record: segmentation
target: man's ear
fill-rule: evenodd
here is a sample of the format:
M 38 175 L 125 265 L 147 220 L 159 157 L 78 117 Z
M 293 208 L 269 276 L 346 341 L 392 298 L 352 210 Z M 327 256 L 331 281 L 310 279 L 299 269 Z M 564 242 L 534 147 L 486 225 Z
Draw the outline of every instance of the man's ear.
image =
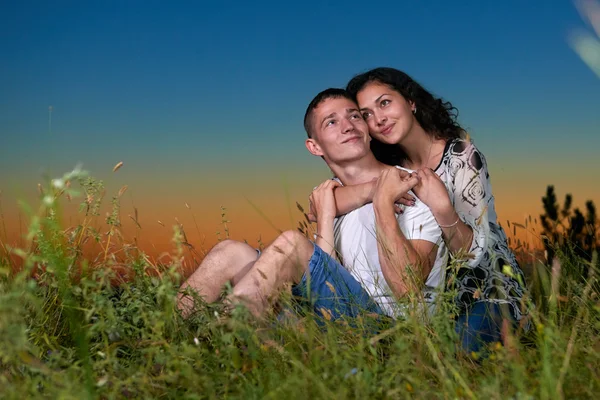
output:
M 322 152 L 320 147 L 317 142 L 313 139 L 312 138 L 308 138 L 307 140 L 306 138 L 305 145 L 306 147 L 310 153 L 316 156 L 323 156 L 323 152 Z

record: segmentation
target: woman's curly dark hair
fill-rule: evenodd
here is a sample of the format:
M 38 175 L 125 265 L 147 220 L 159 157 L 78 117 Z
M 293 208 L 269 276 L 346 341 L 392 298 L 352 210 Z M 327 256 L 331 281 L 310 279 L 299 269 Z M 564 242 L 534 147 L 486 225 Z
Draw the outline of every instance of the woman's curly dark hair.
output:
M 349 94 L 356 100 L 358 92 L 371 82 L 376 82 L 384 84 L 401 94 L 406 100 L 415 104 L 416 108 L 415 116 L 421 127 L 436 139 L 443 139 L 447 141 L 465 136 L 465 131 L 457 121 L 458 111 L 451 103 L 435 96 L 404 72 L 393 68 L 380 67 L 358 75 L 351 79 L 346 88 Z M 398 165 L 406 158 L 399 146 L 385 144 L 373 139 L 371 146 L 377 159 L 387 164 Z

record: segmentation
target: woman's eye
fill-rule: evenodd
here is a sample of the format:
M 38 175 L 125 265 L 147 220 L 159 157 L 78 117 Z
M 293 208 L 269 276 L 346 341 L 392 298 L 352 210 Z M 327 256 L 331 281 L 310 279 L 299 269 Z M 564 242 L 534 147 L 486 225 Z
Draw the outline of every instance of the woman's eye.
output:
M 380 105 L 383 107 L 389 104 L 390 102 L 390 100 L 385 99 L 381 101 Z
M 369 118 L 371 114 L 368 112 L 364 112 L 362 115 L 363 119 L 365 119 L 365 120 Z

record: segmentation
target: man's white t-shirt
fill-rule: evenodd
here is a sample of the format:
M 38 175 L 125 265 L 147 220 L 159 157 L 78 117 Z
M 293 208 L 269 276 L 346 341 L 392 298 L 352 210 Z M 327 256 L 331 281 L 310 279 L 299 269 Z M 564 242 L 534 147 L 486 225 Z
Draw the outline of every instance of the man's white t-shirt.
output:
M 341 262 L 377 303 L 386 314 L 395 318 L 403 313 L 383 275 L 379 261 L 376 235 L 375 230 L 375 217 L 372 202 L 334 220 L 334 246 L 342 258 Z M 416 197 L 416 205 L 403 207 L 404 212 L 396 217 L 401 230 L 408 240 L 417 239 L 426 240 L 438 245 L 436 259 L 431 271 L 425 282 L 424 295 L 425 301 L 429 303 L 429 310 L 433 312 L 433 302 L 435 298 L 435 292 L 443 286 L 445 275 L 445 267 L 448 257 L 447 250 L 442 238 L 442 231 L 429 208 L 415 196 L 411 190 L 411 195 Z

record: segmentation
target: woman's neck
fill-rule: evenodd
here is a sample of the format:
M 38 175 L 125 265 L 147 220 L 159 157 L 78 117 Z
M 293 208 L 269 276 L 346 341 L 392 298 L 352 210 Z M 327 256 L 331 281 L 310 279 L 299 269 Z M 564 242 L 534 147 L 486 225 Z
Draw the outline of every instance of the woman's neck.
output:
M 415 170 L 422 168 L 428 168 L 435 169 L 441 158 L 446 143 L 446 139 L 435 139 L 434 136 L 424 131 L 422 127 L 418 125 L 398 144 L 405 154 L 407 158 L 403 164 L 404 167 Z

